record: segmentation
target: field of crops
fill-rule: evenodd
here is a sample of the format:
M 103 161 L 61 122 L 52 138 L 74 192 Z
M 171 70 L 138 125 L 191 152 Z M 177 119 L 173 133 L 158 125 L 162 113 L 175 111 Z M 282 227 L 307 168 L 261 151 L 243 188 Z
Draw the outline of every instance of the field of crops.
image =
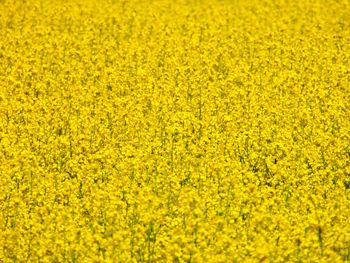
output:
M 350 0 L 102 0 L 0 0 L 0 262 L 350 262 Z

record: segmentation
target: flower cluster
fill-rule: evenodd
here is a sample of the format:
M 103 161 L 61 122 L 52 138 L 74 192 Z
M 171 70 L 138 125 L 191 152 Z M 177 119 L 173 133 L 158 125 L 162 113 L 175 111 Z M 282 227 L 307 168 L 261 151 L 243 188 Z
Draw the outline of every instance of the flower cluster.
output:
M 349 0 L 293 0 L 171 0 L 71 0 L 1 0 L 0 8 L 0 262 L 341 262 L 350 260 L 350 5 Z

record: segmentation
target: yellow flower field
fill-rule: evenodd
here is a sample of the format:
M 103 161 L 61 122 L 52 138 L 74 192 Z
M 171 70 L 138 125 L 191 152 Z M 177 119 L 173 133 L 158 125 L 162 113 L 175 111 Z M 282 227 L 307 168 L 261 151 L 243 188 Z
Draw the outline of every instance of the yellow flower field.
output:
M 350 0 L 70 0 L 0 0 L 0 262 L 350 262 Z

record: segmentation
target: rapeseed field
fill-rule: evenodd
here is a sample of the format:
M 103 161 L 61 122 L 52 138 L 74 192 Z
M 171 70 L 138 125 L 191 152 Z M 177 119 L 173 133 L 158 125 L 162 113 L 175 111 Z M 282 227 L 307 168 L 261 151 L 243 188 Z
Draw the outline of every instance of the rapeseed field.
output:
M 0 0 L 0 262 L 320 262 L 350 262 L 350 0 L 214 0 Z

